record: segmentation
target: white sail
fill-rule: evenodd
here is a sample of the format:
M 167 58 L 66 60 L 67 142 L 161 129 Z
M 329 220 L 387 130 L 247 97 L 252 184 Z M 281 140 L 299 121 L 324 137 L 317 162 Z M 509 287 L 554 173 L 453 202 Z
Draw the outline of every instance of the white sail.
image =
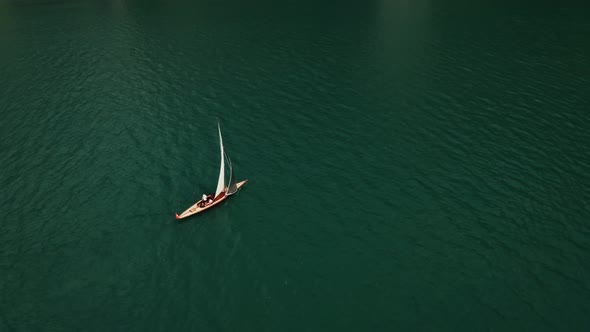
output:
M 215 194 L 215 198 L 216 198 L 223 192 L 225 188 L 224 177 L 225 177 L 224 172 L 225 167 L 224 162 L 224 151 L 223 144 L 220 127 L 219 123 L 218 121 L 218 126 L 220 145 L 221 163 L 220 168 L 220 172 L 217 187 Z

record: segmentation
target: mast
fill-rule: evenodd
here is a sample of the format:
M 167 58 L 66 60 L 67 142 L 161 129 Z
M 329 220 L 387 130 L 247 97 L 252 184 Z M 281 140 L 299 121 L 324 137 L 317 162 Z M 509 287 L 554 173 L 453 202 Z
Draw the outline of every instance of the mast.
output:
M 224 161 L 224 151 L 220 125 L 218 121 L 218 128 L 220 144 L 220 153 L 221 157 L 220 170 L 217 187 L 214 198 L 215 199 L 223 192 L 225 188 L 224 177 L 224 168 L 225 170 Z

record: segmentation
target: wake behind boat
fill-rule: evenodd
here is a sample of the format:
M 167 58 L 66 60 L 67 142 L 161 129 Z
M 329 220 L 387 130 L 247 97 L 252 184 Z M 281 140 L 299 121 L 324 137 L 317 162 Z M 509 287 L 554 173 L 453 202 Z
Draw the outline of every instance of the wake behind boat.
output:
M 236 183 L 234 178 L 233 169 L 230 158 L 224 150 L 220 126 L 218 121 L 218 128 L 220 144 L 221 158 L 220 170 L 216 192 L 214 196 L 205 194 L 203 198 L 179 215 L 176 213 L 176 219 L 182 219 L 206 210 L 218 204 L 230 196 L 236 193 L 248 180 L 244 180 Z M 229 183 L 227 187 L 225 185 L 225 160 L 227 160 L 230 172 Z

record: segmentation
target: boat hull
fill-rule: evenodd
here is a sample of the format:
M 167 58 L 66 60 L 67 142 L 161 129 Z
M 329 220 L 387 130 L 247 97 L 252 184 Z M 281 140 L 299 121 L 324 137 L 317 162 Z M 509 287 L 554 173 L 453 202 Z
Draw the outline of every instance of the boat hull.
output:
M 176 214 L 176 219 L 183 219 L 188 217 L 199 213 L 209 209 L 217 205 L 229 197 L 224 194 L 227 190 L 227 186 L 223 192 L 219 194 L 219 196 L 215 198 L 213 202 L 207 206 L 201 207 L 202 200 L 200 200 L 187 209 L 182 213 L 180 215 Z M 245 180 L 237 183 L 236 185 L 238 189 L 242 187 L 249 180 Z

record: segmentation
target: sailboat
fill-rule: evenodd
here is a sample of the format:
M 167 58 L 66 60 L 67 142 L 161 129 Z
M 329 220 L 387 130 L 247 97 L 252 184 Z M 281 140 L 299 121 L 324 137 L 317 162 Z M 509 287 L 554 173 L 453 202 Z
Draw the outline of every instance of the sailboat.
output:
M 220 171 L 216 190 L 214 196 L 210 195 L 194 204 L 182 213 L 180 215 L 176 213 L 176 219 L 182 219 L 209 209 L 217 205 L 235 193 L 248 181 L 247 179 L 239 182 L 235 182 L 231 160 L 224 149 L 220 126 L 218 121 L 218 128 L 220 147 L 220 154 L 221 156 Z M 227 160 L 230 173 L 228 187 L 225 186 L 225 160 Z

